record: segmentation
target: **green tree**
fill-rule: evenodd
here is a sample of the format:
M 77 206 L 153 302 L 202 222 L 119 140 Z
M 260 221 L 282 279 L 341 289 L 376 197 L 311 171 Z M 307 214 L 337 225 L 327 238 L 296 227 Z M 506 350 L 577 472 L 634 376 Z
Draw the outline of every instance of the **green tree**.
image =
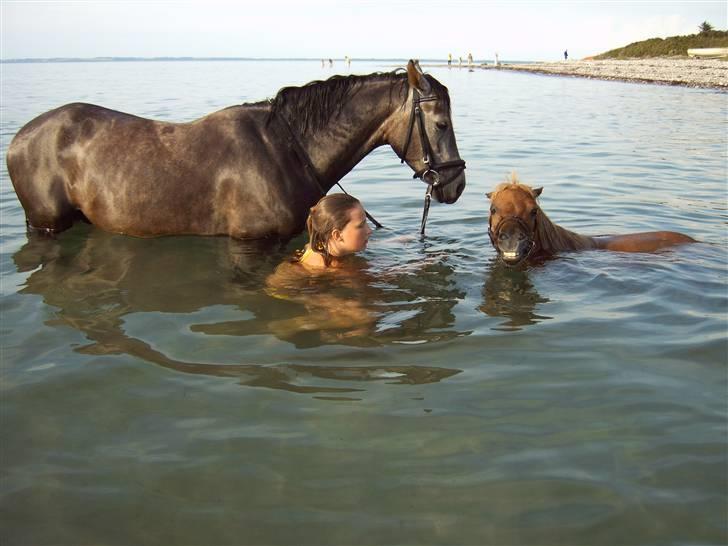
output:
M 714 29 L 712 25 L 706 21 L 702 22 L 699 26 L 700 33 L 705 33 L 713 30 Z

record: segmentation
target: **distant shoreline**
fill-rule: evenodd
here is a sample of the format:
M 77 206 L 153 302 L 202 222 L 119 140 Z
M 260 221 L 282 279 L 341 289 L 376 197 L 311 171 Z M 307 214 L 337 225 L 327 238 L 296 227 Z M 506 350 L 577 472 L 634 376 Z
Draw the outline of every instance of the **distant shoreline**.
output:
M 570 76 L 595 79 L 682 86 L 728 90 L 728 61 L 715 59 L 671 58 L 648 58 L 644 59 L 574 60 L 554 62 L 539 62 L 518 64 L 500 63 L 498 67 L 493 64 L 452 65 L 452 69 L 493 70 L 501 70 L 560 76 Z M 447 64 L 437 63 L 436 67 L 447 67 Z
M 0 59 L 0 64 L 39 64 L 62 63 L 88 63 L 111 62 L 178 62 L 211 61 L 254 61 L 259 62 L 302 61 L 314 62 L 318 63 L 324 60 L 328 63 L 328 59 L 313 58 L 285 57 L 277 58 L 255 57 L 171 57 L 90 57 L 86 58 L 66 57 L 42 58 L 22 58 Z M 390 62 L 401 61 L 406 64 L 407 59 L 392 58 L 388 59 L 363 58 L 351 60 L 366 62 L 375 61 Z M 345 59 L 336 59 L 332 58 L 334 62 L 341 63 L 345 62 Z
M 0 59 L 0 64 L 43 64 L 66 63 L 95 63 L 160 62 L 236 62 L 244 61 L 263 62 L 303 62 L 320 63 L 324 61 L 325 67 L 330 68 L 329 60 L 333 61 L 333 68 L 346 64 L 347 60 L 343 58 L 330 58 L 280 57 L 175 57 L 64 57 L 42 58 L 18 58 Z M 360 62 L 371 63 L 381 63 L 392 64 L 397 67 L 405 67 L 409 59 L 405 58 L 352 58 L 351 63 L 355 65 Z M 444 59 L 428 59 L 424 58 L 419 60 L 422 65 L 437 66 L 444 65 Z M 532 63 L 538 61 L 518 60 L 511 59 L 504 62 L 517 65 Z M 486 59 L 475 60 L 478 67 L 493 61 Z
M 580 77 L 585 78 L 728 90 L 728 60 L 675 57 L 667 58 L 655 58 L 594 60 L 573 60 L 553 62 L 523 61 L 504 60 L 497 66 L 492 62 L 475 61 L 471 66 L 466 63 L 453 63 L 449 68 L 463 70 L 498 70 L 557 76 Z M 210 57 L 97 57 L 93 58 L 52 58 L 0 59 L 0 64 L 100 63 L 119 62 L 215 62 L 238 61 L 273 62 L 306 62 L 319 63 L 323 59 L 313 58 Z M 364 58 L 351 60 L 355 66 L 359 62 L 400 63 L 403 67 L 407 59 L 391 58 L 387 59 Z M 448 68 L 447 63 L 439 59 L 421 59 L 421 64 L 426 67 Z M 345 63 L 345 59 L 333 59 L 335 69 Z M 324 59 L 328 68 L 328 59 Z
M 329 58 L 276 57 L 184 57 L 171 57 L 88 57 L 84 58 L 70 57 L 36 58 L 20 58 L 0 59 L 0 64 L 41 64 L 64 63 L 92 63 L 115 62 L 161 62 L 230 61 L 280 62 L 306 62 L 319 63 L 323 61 L 328 65 Z M 352 63 L 364 62 L 401 63 L 404 68 L 409 59 L 405 58 L 352 58 Z M 442 62 L 442 59 L 420 59 L 421 63 L 435 63 Z M 346 58 L 332 58 L 334 65 L 346 63 Z M 522 61 L 509 61 L 517 64 Z

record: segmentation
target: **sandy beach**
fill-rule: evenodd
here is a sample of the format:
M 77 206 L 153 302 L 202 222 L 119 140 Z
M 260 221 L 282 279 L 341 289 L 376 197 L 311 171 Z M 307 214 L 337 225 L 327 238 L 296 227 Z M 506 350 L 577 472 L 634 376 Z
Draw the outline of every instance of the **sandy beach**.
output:
M 476 70 L 481 69 L 504 70 L 545 74 L 614 80 L 708 88 L 728 89 L 728 61 L 715 59 L 671 58 L 653 58 L 651 59 L 604 60 L 574 60 L 525 64 L 501 64 L 496 67 L 492 63 L 475 65 L 469 68 Z M 453 69 L 469 69 L 466 64 L 459 66 L 453 63 Z

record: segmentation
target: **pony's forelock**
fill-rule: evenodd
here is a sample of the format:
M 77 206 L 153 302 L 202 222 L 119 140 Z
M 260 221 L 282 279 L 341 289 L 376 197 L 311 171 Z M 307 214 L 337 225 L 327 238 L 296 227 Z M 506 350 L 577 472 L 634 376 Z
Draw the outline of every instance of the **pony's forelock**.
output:
M 498 193 L 504 190 L 518 190 L 525 193 L 534 199 L 538 198 L 532 187 L 520 181 L 516 173 L 514 172 L 507 176 L 505 181 L 498 184 L 490 194 L 491 196 L 491 200 L 495 199 Z

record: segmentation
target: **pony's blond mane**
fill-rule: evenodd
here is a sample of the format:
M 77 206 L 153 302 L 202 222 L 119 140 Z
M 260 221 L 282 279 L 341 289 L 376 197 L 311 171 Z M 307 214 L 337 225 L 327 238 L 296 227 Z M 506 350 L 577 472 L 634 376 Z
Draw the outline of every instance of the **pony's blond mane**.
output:
M 552 253 L 597 248 L 596 242 L 590 237 L 581 235 L 566 229 L 552 222 L 539 206 L 537 214 L 535 239 L 539 248 L 545 252 Z M 507 189 L 516 189 L 523 192 L 534 199 L 538 198 L 532 187 L 520 182 L 516 174 L 512 173 L 506 180 L 495 188 L 491 195 L 491 199 L 495 199 L 500 191 Z

